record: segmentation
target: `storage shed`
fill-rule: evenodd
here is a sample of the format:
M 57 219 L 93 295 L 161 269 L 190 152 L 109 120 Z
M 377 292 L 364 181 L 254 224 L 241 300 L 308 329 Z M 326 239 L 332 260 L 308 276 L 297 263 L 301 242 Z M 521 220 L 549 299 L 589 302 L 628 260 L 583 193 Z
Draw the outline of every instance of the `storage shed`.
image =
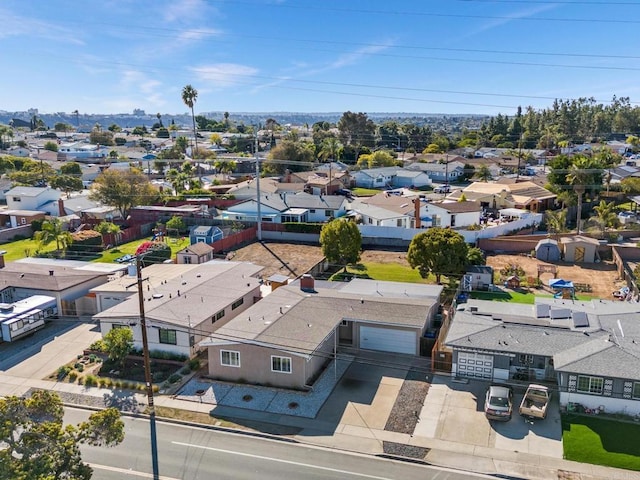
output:
M 581 263 L 593 263 L 599 258 L 597 250 L 599 245 L 599 241 L 595 239 L 578 235 L 573 237 L 566 237 L 561 239 L 561 241 L 564 253 L 564 260 L 568 262 Z
M 193 226 L 190 235 L 190 244 L 193 245 L 200 242 L 211 244 L 223 238 L 223 231 L 219 227 L 215 226 Z
M 488 290 L 493 283 L 493 267 L 486 265 L 475 265 L 467 268 L 466 275 L 464 280 L 469 282 L 469 286 L 468 290 Z
M 536 258 L 543 261 L 551 262 L 555 262 L 560 261 L 561 257 L 561 251 L 557 241 L 549 238 L 539 241 L 535 248 Z

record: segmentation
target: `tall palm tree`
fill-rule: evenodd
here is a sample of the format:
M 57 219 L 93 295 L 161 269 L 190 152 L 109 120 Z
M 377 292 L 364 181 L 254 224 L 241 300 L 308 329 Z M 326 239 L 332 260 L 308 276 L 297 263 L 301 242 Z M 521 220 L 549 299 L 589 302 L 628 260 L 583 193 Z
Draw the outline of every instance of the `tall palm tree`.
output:
M 194 108 L 195 103 L 197 99 L 198 93 L 194 87 L 190 85 L 186 85 L 182 90 L 182 95 L 181 95 L 183 103 L 191 109 L 193 129 L 193 133 L 195 145 L 195 149 L 192 153 L 192 158 L 196 159 L 198 149 L 196 127 Z M 200 178 L 200 172 L 199 175 Z
M 598 166 L 594 165 L 591 159 L 587 157 L 580 156 L 575 158 L 574 162 L 569 169 L 569 172 L 566 178 L 569 183 L 573 188 L 577 196 L 577 231 L 580 235 L 581 224 L 582 204 L 582 197 L 588 187 L 594 188 L 593 184 L 596 173 L 601 172 L 601 169 L 593 168 Z
M 601 200 L 599 205 L 593 208 L 596 213 L 596 217 L 595 220 L 600 226 L 602 230 L 602 234 L 604 235 L 608 227 L 612 227 L 616 225 L 618 221 L 618 218 L 615 212 L 615 207 L 614 202 L 608 202 Z
M 50 218 L 52 219 L 43 221 L 41 230 L 35 234 L 34 239 L 39 242 L 40 246 L 45 246 L 54 241 L 56 242 L 56 250 L 59 251 L 61 247 L 64 251 L 72 242 L 72 237 L 70 233 L 64 229 L 61 220 L 57 218 Z
M 546 219 L 547 227 L 549 234 L 554 233 L 556 237 L 556 241 L 560 240 L 559 239 L 559 234 L 567 231 L 566 225 L 567 217 L 567 211 L 564 207 L 563 209 L 555 211 L 547 211 L 545 215 L 546 215 Z

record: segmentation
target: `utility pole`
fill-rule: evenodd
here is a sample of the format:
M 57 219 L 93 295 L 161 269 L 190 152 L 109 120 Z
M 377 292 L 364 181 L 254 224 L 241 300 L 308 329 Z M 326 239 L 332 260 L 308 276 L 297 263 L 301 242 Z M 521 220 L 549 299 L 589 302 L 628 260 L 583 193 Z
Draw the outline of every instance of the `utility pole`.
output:
M 154 480 L 160 479 L 159 474 L 155 412 L 152 381 L 150 365 L 147 330 L 144 303 L 143 283 L 141 262 L 142 258 L 142 254 L 136 255 L 137 290 L 139 302 L 139 314 L 142 337 L 144 369 L 151 432 L 151 447 L 153 475 Z
M 257 206 L 257 237 L 258 241 L 262 241 L 261 213 L 261 206 L 260 183 L 260 164 L 258 154 L 258 131 L 256 125 L 255 140 L 255 150 L 254 154 L 256 165 L 256 184 Z

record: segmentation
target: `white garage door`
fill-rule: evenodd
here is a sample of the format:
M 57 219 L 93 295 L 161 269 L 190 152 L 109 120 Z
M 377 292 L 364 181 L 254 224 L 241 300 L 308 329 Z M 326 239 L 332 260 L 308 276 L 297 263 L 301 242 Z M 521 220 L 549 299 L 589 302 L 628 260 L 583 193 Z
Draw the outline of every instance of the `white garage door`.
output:
M 463 377 L 469 377 L 486 378 L 491 379 L 493 376 L 493 357 L 489 355 L 485 355 L 476 353 L 460 352 L 459 351 L 458 356 L 457 375 Z
M 360 329 L 360 348 L 365 349 L 399 353 L 416 354 L 416 333 L 412 331 L 391 329 L 375 327 L 362 326 Z

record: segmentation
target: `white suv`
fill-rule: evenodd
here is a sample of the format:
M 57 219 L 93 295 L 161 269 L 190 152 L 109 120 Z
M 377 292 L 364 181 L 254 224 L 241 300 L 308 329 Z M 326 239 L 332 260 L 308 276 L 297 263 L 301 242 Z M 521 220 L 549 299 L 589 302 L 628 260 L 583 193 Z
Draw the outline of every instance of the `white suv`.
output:
M 434 193 L 449 193 L 451 192 L 451 188 L 450 185 L 442 185 L 434 188 Z

